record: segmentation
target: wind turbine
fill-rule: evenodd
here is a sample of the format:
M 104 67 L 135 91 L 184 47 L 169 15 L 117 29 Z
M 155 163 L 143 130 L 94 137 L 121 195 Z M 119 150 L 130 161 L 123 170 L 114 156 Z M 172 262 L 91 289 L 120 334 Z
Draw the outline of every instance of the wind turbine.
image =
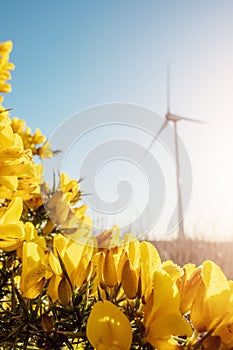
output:
M 185 239 L 183 219 L 183 214 L 182 195 L 180 179 L 180 167 L 179 150 L 178 145 L 177 126 L 177 122 L 182 121 L 182 120 L 191 122 L 204 124 L 205 122 L 203 121 L 185 117 L 171 113 L 170 110 L 170 82 L 169 65 L 167 68 L 167 111 L 165 115 L 165 120 L 154 138 L 151 142 L 147 150 L 147 153 L 156 141 L 163 130 L 165 129 L 169 122 L 172 122 L 174 127 L 175 150 L 176 170 L 176 184 L 177 190 L 178 212 L 178 221 L 179 225 L 178 230 L 178 239 L 184 240 Z

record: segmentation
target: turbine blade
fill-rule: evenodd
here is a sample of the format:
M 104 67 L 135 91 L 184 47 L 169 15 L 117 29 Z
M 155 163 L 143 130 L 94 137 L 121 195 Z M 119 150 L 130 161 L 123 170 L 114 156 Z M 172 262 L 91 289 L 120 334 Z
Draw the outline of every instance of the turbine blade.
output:
M 140 162 L 144 159 L 146 155 L 149 151 L 158 138 L 163 129 L 165 128 L 168 123 L 168 122 L 166 119 L 158 131 L 156 135 L 149 145 L 147 149 L 143 155 L 143 157 L 142 157 Z
M 206 122 L 202 120 L 190 118 L 182 116 L 174 115 L 176 114 L 169 114 L 168 119 L 168 120 L 172 121 L 176 121 L 183 120 L 192 122 L 197 123 L 206 124 Z

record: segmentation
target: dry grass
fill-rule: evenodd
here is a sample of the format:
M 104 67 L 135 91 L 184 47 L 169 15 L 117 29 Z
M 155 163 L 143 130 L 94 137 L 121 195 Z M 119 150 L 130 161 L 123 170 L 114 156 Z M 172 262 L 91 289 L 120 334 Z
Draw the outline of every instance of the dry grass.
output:
M 194 240 L 188 239 L 184 241 L 177 240 L 169 241 L 156 241 L 152 242 L 158 250 L 161 256 L 162 260 L 166 260 L 171 259 L 176 263 L 182 266 L 189 262 L 199 265 L 205 260 L 211 260 L 218 264 L 222 269 L 226 275 L 229 279 L 233 279 L 233 242 L 209 242 L 198 240 Z

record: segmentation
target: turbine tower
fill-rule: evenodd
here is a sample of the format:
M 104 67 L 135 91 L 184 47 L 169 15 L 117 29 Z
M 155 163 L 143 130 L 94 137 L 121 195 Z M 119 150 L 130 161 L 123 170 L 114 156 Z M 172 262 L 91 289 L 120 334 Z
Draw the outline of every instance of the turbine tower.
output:
M 167 111 L 165 115 L 165 120 L 154 138 L 151 142 L 146 152 L 151 148 L 158 138 L 160 134 L 163 130 L 167 126 L 169 122 L 172 122 L 174 127 L 175 152 L 176 168 L 176 183 L 177 191 L 178 213 L 178 239 L 182 240 L 186 239 L 185 238 L 183 219 L 183 212 L 182 195 L 180 179 L 180 168 L 179 149 L 178 145 L 177 126 L 177 122 L 182 121 L 182 120 L 191 122 L 204 124 L 205 122 L 203 121 L 185 117 L 171 113 L 170 110 L 170 77 L 169 66 L 167 66 Z

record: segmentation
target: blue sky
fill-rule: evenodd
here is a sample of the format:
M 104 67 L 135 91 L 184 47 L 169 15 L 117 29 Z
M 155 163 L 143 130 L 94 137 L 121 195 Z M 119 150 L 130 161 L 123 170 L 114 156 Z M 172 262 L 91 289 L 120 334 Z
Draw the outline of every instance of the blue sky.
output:
M 10 59 L 16 66 L 12 79 L 13 92 L 6 97 L 4 103 L 5 107 L 14 107 L 14 115 L 24 118 L 33 129 L 39 126 L 48 137 L 63 120 L 74 113 L 93 105 L 110 102 L 128 102 L 144 106 L 162 113 L 166 113 L 166 61 L 170 60 L 171 78 L 171 108 L 174 112 L 191 117 L 206 120 L 207 126 L 179 125 L 179 134 L 185 144 L 191 159 L 193 171 L 193 198 L 186 219 L 186 224 L 192 232 L 194 225 L 198 227 L 198 232 L 207 237 L 215 224 L 219 240 L 224 236 L 229 239 L 232 232 L 233 189 L 232 185 L 233 167 L 232 162 L 233 98 L 233 4 L 231 0 L 184 1 L 180 0 L 116 1 L 19 1 L 9 0 L 1 3 L 1 31 L 0 41 L 11 39 L 15 45 Z

